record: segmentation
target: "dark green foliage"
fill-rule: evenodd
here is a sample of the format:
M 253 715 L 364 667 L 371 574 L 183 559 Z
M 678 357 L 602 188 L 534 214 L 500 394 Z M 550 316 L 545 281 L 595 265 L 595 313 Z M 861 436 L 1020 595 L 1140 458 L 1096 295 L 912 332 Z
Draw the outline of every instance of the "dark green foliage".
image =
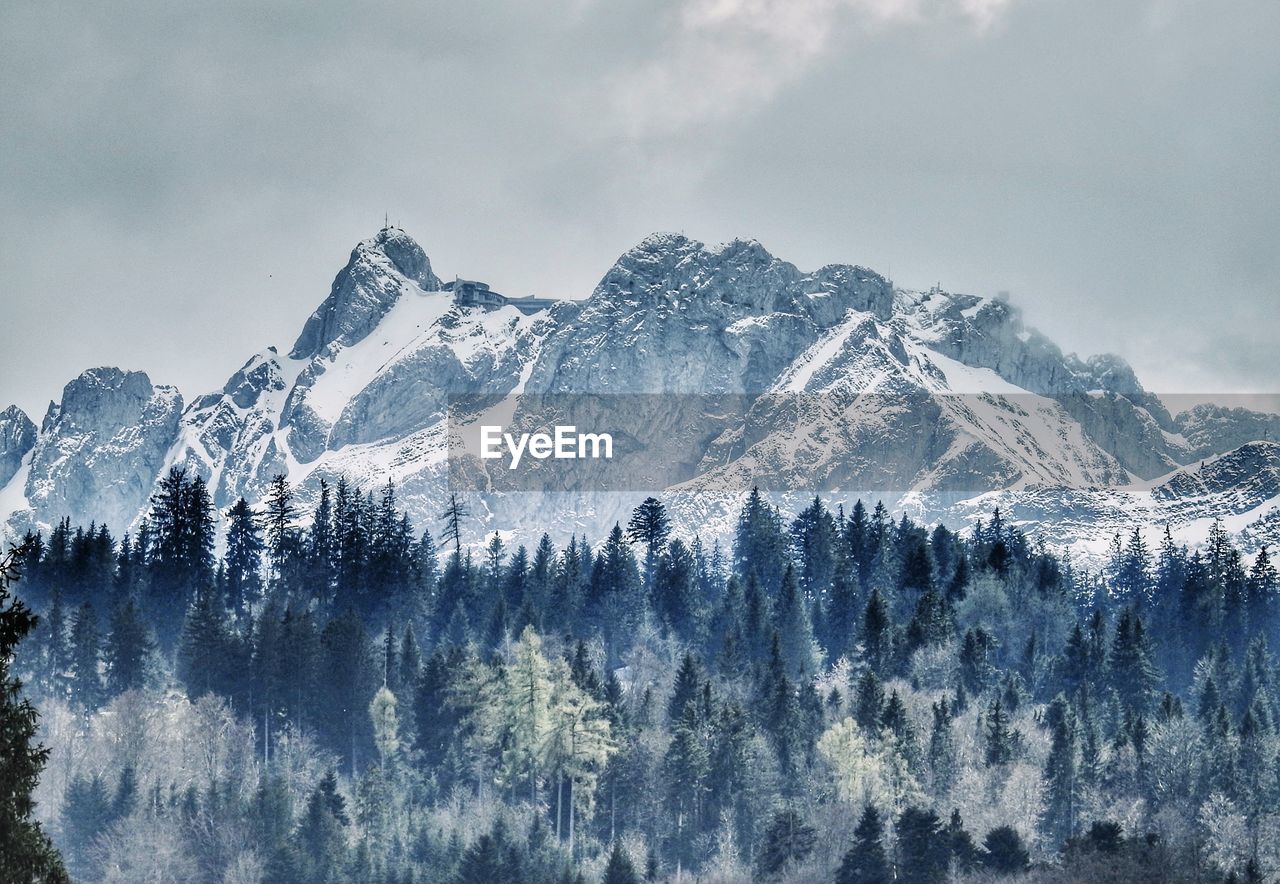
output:
M 640 884 L 641 879 L 635 870 L 632 861 L 620 843 L 615 842 L 610 852 L 609 857 L 602 880 L 602 884 Z
M 907 884 L 933 884 L 944 881 L 950 858 L 949 842 L 935 812 L 917 807 L 908 807 L 899 817 L 897 823 L 898 842 L 897 851 L 898 880 Z
M 107 672 L 107 694 L 112 696 L 145 686 L 147 674 L 147 661 L 155 646 L 141 612 L 131 596 L 113 610 L 104 654 Z
M 1013 875 L 1023 871 L 1028 867 L 1030 861 L 1029 854 L 1019 834 L 1010 826 L 1001 826 L 989 832 L 984 839 L 983 844 L 982 861 L 985 866 L 1000 875 Z
M 1275 796 L 1275 749 L 1280 720 L 1274 655 L 1274 569 L 1265 555 L 1250 565 L 1217 529 L 1199 555 L 1162 542 L 1154 564 L 1126 530 L 1114 569 L 1096 575 L 1031 542 L 1000 515 L 964 536 L 854 504 L 850 517 L 816 499 L 788 524 L 760 492 L 750 496 L 739 520 L 732 562 L 665 527 L 660 502 L 648 500 L 628 527 L 615 526 L 597 549 L 576 535 L 560 549 L 545 535 L 528 547 L 504 538 L 467 550 L 446 524 L 447 561 L 438 563 L 431 533 L 415 537 L 390 484 L 370 492 L 338 482 L 334 494 L 275 483 L 261 527 L 246 502 L 228 512 L 226 556 L 211 564 L 204 542 L 176 541 L 175 523 L 202 535 L 203 484 L 179 471 L 162 482 L 150 519 L 115 547 L 105 527 L 58 524 L 48 539 L 31 534 L 32 591 L 50 615 L 16 664 L 38 694 L 116 715 L 172 684 L 213 712 L 223 697 L 255 741 L 256 782 L 156 783 L 153 763 L 122 771 L 76 767 L 57 831 L 67 835 L 75 872 L 92 879 L 103 852 L 88 845 L 156 817 L 209 880 L 220 880 L 230 859 L 224 839 L 244 836 L 270 881 L 578 880 L 580 861 L 606 862 L 614 845 L 642 836 L 650 851 L 643 877 L 703 875 L 722 840 L 763 879 L 938 881 L 948 868 L 974 879 L 1021 872 L 1028 849 L 1012 831 L 996 829 L 977 847 L 952 804 L 974 800 L 963 765 L 985 764 L 993 802 L 1020 759 L 1042 759 L 1045 801 L 1035 848 L 1049 875 L 1062 870 L 1080 880 L 1222 880 L 1202 851 L 1147 835 L 1081 834 L 1083 808 L 1136 806 L 1153 820 L 1194 819 L 1211 794 L 1222 792 L 1262 844 Z M 608 724 L 617 751 L 572 779 L 562 769 L 563 690 L 549 696 L 535 752 L 527 757 L 503 711 L 512 640 L 532 625 L 558 680 L 598 704 L 587 714 Z M 838 804 L 819 736 L 848 715 L 881 759 L 900 759 L 925 796 L 890 825 L 863 815 L 852 843 L 817 848 L 859 804 Z M 369 702 L 384 682 L 396 699 L 397 749 L 376 749 Z M 298 790 L 297 751 L 311 744 L 341 773 Z M 493 812 L 488 832 L 452 826 L 474 797 Z M 104 637 L 86 599 L 112 612 Z M 569 806 L 575 807 L 573 858 L 569 858 Z
M 91 604 L 86 601 L 73 615 L 71 629 L 71 696 L 74 703 L 87 710 L 95 710 L 102 702 L 104 693 L 100 671 L 100 636 L 96 615 Z
M 883 884 L 892 880 L 893 875 L 883 843 L 884 827 L 875 805 L 868 804 L 864 810 L 854 833 L 854 842 L 842 860 L 835 877 L 836 884 Z
M 37 711 L 22 694 L 22 682 L 11 675 L 10 668 L 18 645 L 36 625 L 37 619 L 23 603 L 11 594 L 10 585 L 20 577 L 23 560 L 30 554 L 31 545 L 25 544 L 0 555 L 0 855 L 6 875 L 35 882 L 69 882 L 60 858 L 33 815 L 34 807 L 32 796 L 40 773 L 48 757 L 48 751 L 34 743 L 37 724 Z
M 762 878 L 770 878 L 782 875 L 784 871 L 801 863 L 809 856 L 815 846 L 817 834 L 794 809 L 786 809 L 776 812 L 764 833 L 761 849 L 757 859 L 757 868 Z

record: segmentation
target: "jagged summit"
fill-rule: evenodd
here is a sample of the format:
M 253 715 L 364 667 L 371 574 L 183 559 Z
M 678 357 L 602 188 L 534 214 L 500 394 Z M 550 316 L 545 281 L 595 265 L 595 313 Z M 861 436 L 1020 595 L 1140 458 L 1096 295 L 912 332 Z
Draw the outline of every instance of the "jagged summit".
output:
M 407 290 L 415 289 L 423 293 L 440 291 L 441 283 L 432 270 L 430 260 L 415 240 L 397 227 L 384 227 L 375 236 L 360 243 L 353 250 L 346 265 L 335 278 L 328 296 L 308 319 L 289 356 L 294 359 L 309 359 L 335 341 L 348 345 L 357 343 L 374 328 Z
M 569 422 L 632 433 L 627 443 L 643 453 L 645 476 L 684 524 L 718 532 L 737 503 L 731 496 L 755 483 L 813 493 L 887 490 L 953 506 L 958 494 L 987 507 L 986 491 L 1007 494 L 1007 504 L 1060 524 L 1075 515 L 1081 537 L 1094 529 L 1083 515 L 1111 499 L 1160 520 L 1208 512 L 1219 501 L 1253 525 L 1252 506 L 1274 489 L 1275 456 L 1245 443 L 1280 436 L 1280 417 L 1204 406 L 1173 417 L 1118 356 L 1076 358 L 1024 323 L 1019 309 L 1000 298 L 899 288 L 869 268 L 839 263 L 804 272 L 750 238 L 709 245 L 679 233 L 653 233 L 618 257 L 589 297 L 580 301 L 509 298 L 472 279 L 442 285 L 423 249 L 405 231 L 389 225 L 355 246 L 286 359 L 272 347 L 228 365 L 228 381 L 184 406 L 180 396 L 138 372 L 94 368 L 69 384 L 38 430 L 16 409 L 0 413 L 0 512 L 11 532 L 69 517 L 125 530 L 143 511 L 156 480 L 175 465 L 205 477 L 220 508 L 260 499 L 274 474 L 286 473 L 305 502 L 321 482 L 342 476 L 365 488 L 394 481 L 402 503 L 421 524 L 431 524 L 449 483 L 450 421 L 457 401 L 536 403 L 539 398 L 601 393 L 631 410 L 617 415 L 589 409 Z M 502 529 L 602 530 L 626 514 L 627 498 L 582 500 L 566 494 L 551 504 L 538 495 L 504 495 L 474 507 Z M 1247 447 L 1199 472 L 1190 466 L 1243 445 Z M 1163 481 L 1187 493 L 1158 499 L 1151 491 Z M 727 393 L 729 405 L 709 417 L 704 404 Z M 492 488 L 507 486 L 480 464 Z
M 0 413 L 0 488 L 9 481 L 17 472 L 24 457 L 34 445 L 37 437 L 37 428 L 24 411 L 15 405 L 11 405 Z

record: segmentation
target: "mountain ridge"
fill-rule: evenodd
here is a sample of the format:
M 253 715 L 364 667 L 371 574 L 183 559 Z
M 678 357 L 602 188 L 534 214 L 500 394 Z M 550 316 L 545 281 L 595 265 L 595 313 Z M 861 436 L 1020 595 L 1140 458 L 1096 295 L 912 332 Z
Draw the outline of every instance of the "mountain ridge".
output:
M 450 409 L 462 396 L 525 403 L 549 396 L 646 396 L 636 430 L 660 486 L 687 527 L 719 525 L 745 487 L 763 479 L 783 490 L 883 493 L 934 517 L 967 515 L 970 500 L 998 493 L 1009 505 L 1048 510 L 1035 496 L 1057 486 L 1079 496 L 1172 477 L 1188 463 L 1248 446 L 1280 428 L 1280 416 L 1206 405 L 1173 415 L 1120 357 L 1107 354 L 1079 359 L 1023 323 L 1020 310 L 1000 298 L 896 288 L 870 268 L 834 263 L 808 273 L 774 256 L 755 239 L 710 246 L 680 234 L 654 233 L 618 257 L 589 297 L 534 311 L 461 305 L 443 288 L 424 250 L 406 233 L 390 226 L 356 245 L 286 357 L 273 347 L 252 356 L 217 390 L 184 403 L 180 394 L 139 372 L 92 368 L 69 383 L 39 429 L 16 407 L 0 413 L 0 512 L 11 534 L 67 516 L 123 529 L 140 517 L 156 479 L 174 465 L 203 475 L 222 510 L 242 496 L 257 500 L 273 474 L 284 472 L 308 495 L 321 479 L 346 475 L 367 487 L 394 480 L 414 517 L 432 525 L 449 477 Z M 576 503 L 559 503 L 550 522 L 560 533 L 602 526 L 626 511 L 631 496 L 593 494 L 586 468 Z M 530 528 L 546 508 L 521 495 L 483 500 L 478 517 L 489 527 Z M 741 409 L 706 422 L 704 395 L 741 395 Z M 1240 456 L 1245 473 L 1271 470 L 1270 460 Z M 1214 493 L 1229 494 L 1250 483 L 1244 474 Z M 718 499 L 714 517 L 697 495 Z M 1263 480 L 1251 486 L 1255 496 L 1273 487 Z M 506 477 L 490 475 L 490 487 L 501 489 Z

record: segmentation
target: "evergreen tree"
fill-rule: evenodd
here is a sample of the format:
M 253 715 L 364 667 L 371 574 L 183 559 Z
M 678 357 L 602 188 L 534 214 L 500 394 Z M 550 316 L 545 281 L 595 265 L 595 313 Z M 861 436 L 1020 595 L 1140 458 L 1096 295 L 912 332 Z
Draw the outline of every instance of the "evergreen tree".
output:
M 459 501 L 456 494 L 451 494 L 449 505 L 440 518 L 444 521 L 443 540 L 452 542 L 455 548 L 455 557 L 461 557 L 461 547 L 462 523 L 469 513 Z
M 793 567 L 788 563 L 783 575 L 778 603 L 776 628 L 781 642 L 781 649 L 789 674 L 794 677 L 813 673 L 816 668 L 812 627 L 807 607 L 799 587 Z
M 736 530 L 734 547 L 735 571 L 741 579 L 748 580 L 754 574 L 767 594 L 775 593 L 780 585 L 786 561 L 786 543 L 778 514 L 766 501 L 758 488 L 753 488 L 740 515 Z
M 61 590 L 55 587 L 48 614 L 43 624 L 36 629 L 43 639 L 44 689 L 52 695 L 62 694 L 65 687 L 66 675 L 70 662 L 70 650 L 68 642 L 66 617 Z
M 1065 697 L 1060 694 L 1050 705 L 1045 716 L 1050 733 L 1050 751 L 1044 772 L 1046 791 L 1046 805 L 1041 822 L 1043 830 L 1053 845 L 1063 844 L 1075 834 L 1079 797 L 1078 791 L 1076 729 L 1074 713 Z
M 63 835 L 68 848 L 68 857 L 74 872 L 88 876 L 92 874 L 90 859 L 94 841 L 112 821 L 112 801 L 105 784 L 99 774 L 95 773 L 91 776 L 78 775 L 70 781 L 63 797 Z
M 255 599 L 261 592 L 261 556 L 264 546 L 254 513 L 242 496 L 227 513 L 228 521 L 226 540 L 227 547 L 225 558 L 227 599 L 233 610 L 242 612 L 246 605 Z
M 933 811 L 912 806 L 905 809 L 899 817 L 897 823 L 897 858 L 898 880 L 907 884 L 939 884 L 945 879 L 950 859 L 950 849 L 939 819 Z
M 215 599 L 213 591 L 199 593 L 189 610 L 183 626 L 177 651 L 177 674 L 186 686 L 188 696 L 194 700 L 207 693 L 230 694 L 228 681 L 233 671 L 228 668 L 235 664 L 225 624 L 225 613 Z
M 696 563 L 692 554 L 680 539 L 676 538 L 659 557 L 656 575 L 652 583 L 652 603 L 655 614 L 679 635 L 691 637 L 697 633 L 697 608 Z
M 893 876 L 883 843 L 884 827 L 877 808 L 868 802 L 854 832 L 854 843 L 842 860 L 836 874 L 836 884 L 883 884 L 892 880 Z
M 1020 740 L 1017 731 L 1012 728 L 1000 698 L 996 698 L 988 709 L 986 718 L 984 759 L 987 767 L 1000 766 L 1010 763 L 1018 754 L 1020 747 Z
M 984 839 L 982 859 L 984 865 L 999 875 L 1009 876 L 1026 871 L 1030 863 L 1029 853 L 1016 830 L 1007 825 L 991 830 Z
M 863 614 L 862 631 L 862 638 L 869 666 L 876 671 L 882 671 L 889 661 L 892 652 L 891 625 L 888 608 L 878 588 L 873 588 Z
M 112 614 L 105 650 L 107 677 L 107 694 L 111 696 L 142 687 L 146 681 L 148 660 L 155 647 L 141 613 L 131 596 L 115 608 Z
M 635 871 L 632 861 L 619 842 L 615 842 L 610 852 L 608 861 L 605 868 L 602 884 L 640 884 L 640 878 Z
M 372 652 L 371 642 L 363 624 L 353 611 L 349 610 L 325 626 L 320 637 L 321 655 L 319 690 L 322 706 L 328 713 L 319 723 L 331 747 L 350 767 L 354 775 L 362 757 L 369 757 L 372 740 L 372 728 L 367 712 L 369 701 L 380 681 Z
M 293 502 L 293 492 L 285 475 L 276 473 L 269 484 L 263 519 L 265 530 L 265 547 L 269 561 L 271 584 L 286 586 L 296 547 L 296 539 L 294 535 L 294 521 L 297 512 Z
M 653 593 L 657 564 L 671 530 L 670 521 L 662 503 L 654 497 L 647 497 L 633 512 L 626 533 L 627 541 L 643 544 L 645 551 L 645 577 L 647 594 Z
M 803 862 L 811 854 L 816 843 L 817 834 L 814 828 L 808 825 L 795 810 L 788 808 L 776 812 L 764 833 L 760 851 L 757 858 L 757 868 L 762 878 L 771 878 L 782 875 L 787 869 Z
M 100 659 L 100 638 L 96 616 L 90 603 L 85 601 L 73 616 L 71 630 L 71 695 L 74 702 L 84 709 L 91 711 L 96 710 L 103 700 L 103 688 L 99 669 Z
M 34 817 L 33 793 L 48 756 L 48 750 L 34 743 L 37 728 L 38 712 L 22 694 L 22 682 L 10 674 L 17 644 L 36 626 L 37 619 L 24 604 L 11 594 L 11 586 L 21 575 L 21 564 L 33 545 L 25 542 L 0 556 L 0 855 L 3 859 L 3 868 L 18 880 L 24 879 L 41 884 L 59 884 L 70 881 L 58 854 Z
M 1152 658 L 1152 653 L 1141 619 L 1129 608 L 1124 608 L 1118 620 L 1108 662 L 1112 683 L 1124 707 L 1140 713 L 1149 707 L 1160 679 Z

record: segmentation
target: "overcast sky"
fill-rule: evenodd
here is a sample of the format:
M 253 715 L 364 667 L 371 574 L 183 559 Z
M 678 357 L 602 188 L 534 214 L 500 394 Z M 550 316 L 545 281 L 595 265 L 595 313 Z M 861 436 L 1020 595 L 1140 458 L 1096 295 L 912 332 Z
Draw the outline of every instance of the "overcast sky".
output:
M 679 230 L 707 242 L 750 236 L 803 269 L 844 261 L 890 270 L 898 284 L 988 294 L 1008 289 L 1030 323 L 1081 355 L 1112 350 L 1132 361 L 1147 387 L 1165 392 L 1275 391 L 1280 274 L 1280 4 L 1271 0 L 573 0 L 330 4 L 309 0 L 81 4 L 11 0 L 0 4 L 0 291 L 6 335 L 0 357 L 0 406 L 14 400 L 38 419 L 69 378 L 95 364 L 139 368 L 190 396 L 218 386 L 251 353 L 271 343 L 287 349 L 355 243 L 379 229 L 385 210 L 424 245 L 439 275 L 486 279 L 502 292 L 584 297 L 622 251 L 653 230 Z

